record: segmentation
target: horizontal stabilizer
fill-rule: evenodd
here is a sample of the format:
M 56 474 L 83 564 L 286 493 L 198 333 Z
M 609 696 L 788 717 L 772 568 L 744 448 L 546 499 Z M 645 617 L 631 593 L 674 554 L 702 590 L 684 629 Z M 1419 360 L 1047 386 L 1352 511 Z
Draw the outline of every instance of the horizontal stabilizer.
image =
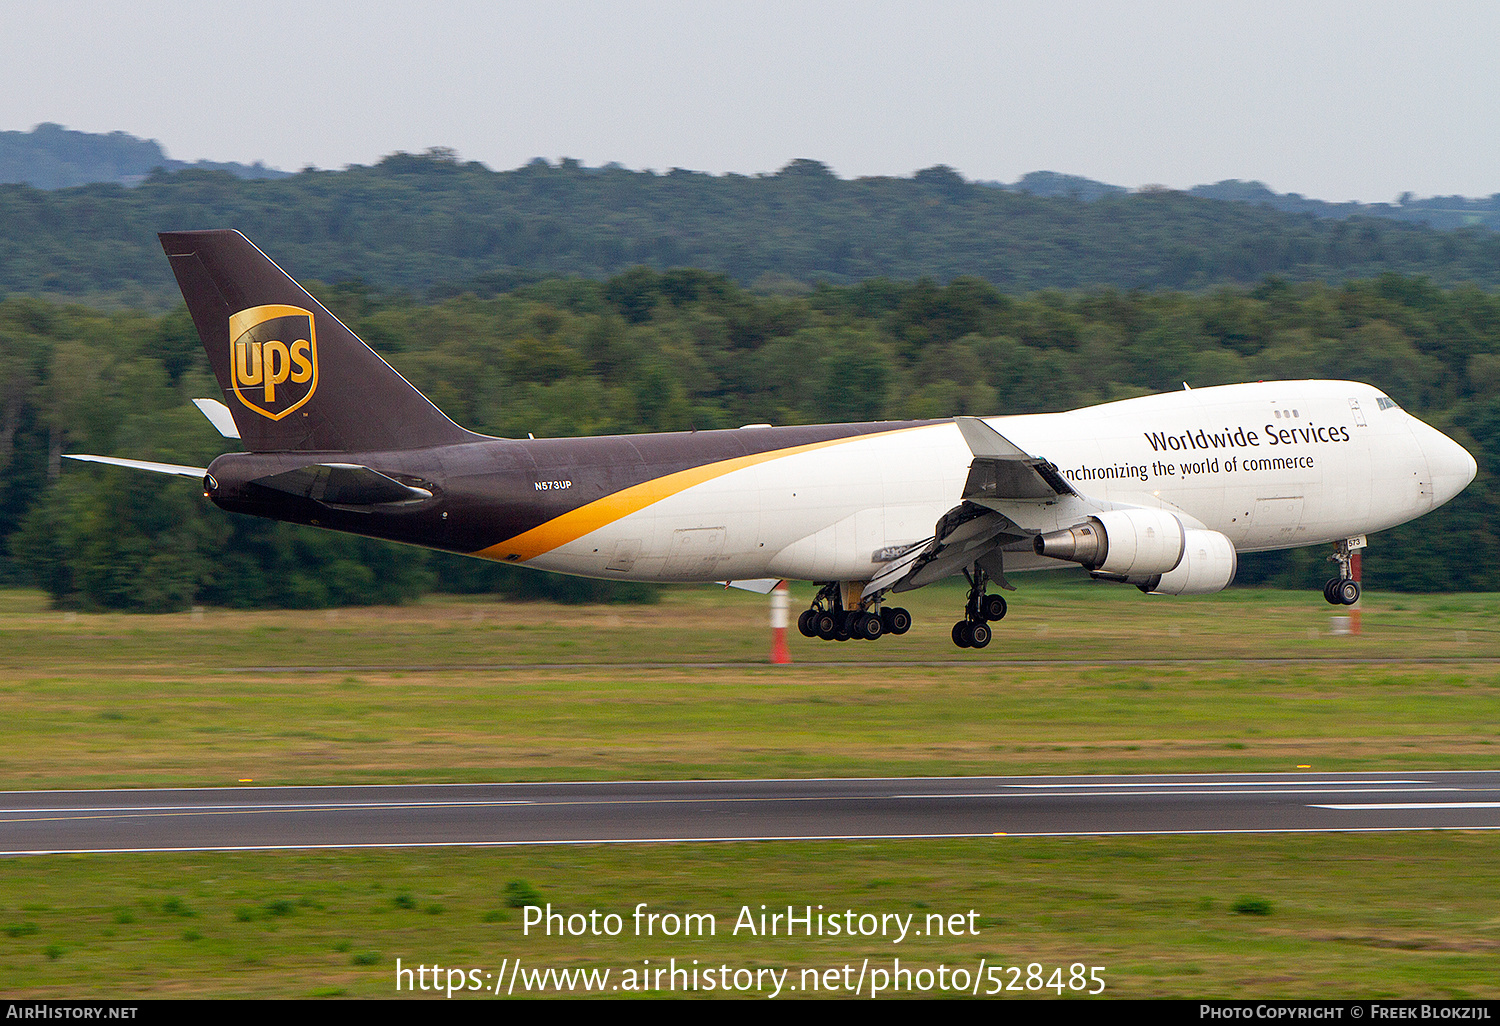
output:
M 72 454 L 63 454 L 63 458 L 81 461 L 105 464 L 146 471 L 201 479 L 206 473 L 206 468 L 199 468 L 188 466 L 92 455 Z
M 223 437 L 239 440 L 241 436 L 228 407 L 223 403 L 217 400 L 205 398 L 193 399 L 194 404 L 220 433 Z
M 253 484 L 342 508 L 362 508 L 380 505 L 420 502 L 432 498 L 432 492 L 427 489 L 406 485 L 371 468 L 354 464 L 318 464 L 256 479 Z

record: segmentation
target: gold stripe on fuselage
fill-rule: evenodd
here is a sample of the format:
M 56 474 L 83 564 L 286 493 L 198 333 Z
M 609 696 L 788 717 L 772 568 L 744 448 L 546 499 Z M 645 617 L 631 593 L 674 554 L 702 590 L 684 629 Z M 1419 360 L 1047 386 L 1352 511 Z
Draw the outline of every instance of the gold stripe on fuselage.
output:
M 510 539 L 471 553 L 478 557 L 507 562 L 523 562 L 544 554 L 660 501 L 695 486 L 733 472 L 773 460 L 850 442 L 895 434 L 921 428 L 905 427 L 896 429 L 848 436 L 737 457 L 675 472 L 628 487 L 554 518 Z

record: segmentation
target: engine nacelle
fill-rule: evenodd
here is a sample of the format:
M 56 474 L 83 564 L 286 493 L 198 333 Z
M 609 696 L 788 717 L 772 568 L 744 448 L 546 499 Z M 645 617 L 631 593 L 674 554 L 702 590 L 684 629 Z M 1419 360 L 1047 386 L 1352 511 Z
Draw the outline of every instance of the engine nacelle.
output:
M 1187 532 L 1178 517 L 1162 510 L 1138 508 L 1104 512 L 1074 527 L 1037 536 L 1032 544 L 1037 555 L 1078 562 L 1096 573 L 1133 581 L 1169 573 L 1182 562 Z
M 1218 531 L 1188 529 L 1186 533 L 1186 543 L 1182 559 L 1176 568 L 1151 580 L 1138 584 L 1142 591 L 1152 594 L 1211 594 L 1222 590 L 1232 583 L 1237 570 L 1237 554 L 1232 542 Z

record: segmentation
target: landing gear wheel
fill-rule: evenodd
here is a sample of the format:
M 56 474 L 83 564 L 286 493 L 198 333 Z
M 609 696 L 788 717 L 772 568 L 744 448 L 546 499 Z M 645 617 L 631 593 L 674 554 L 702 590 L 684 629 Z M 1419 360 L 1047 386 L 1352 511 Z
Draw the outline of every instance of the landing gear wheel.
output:
M 884 632 L 884 626 L 880 616 L 873 614 L 855 614 L 854 636 L 863 640 L 877 640 Z
M 910 629 L 912 621 L 910 613 L 906 609 L 899 607 L 889 607 L 882 610 L 880 615 L 885 632 L 898 636 L 904 634 Z
M 961 647 L 984 648 L 992 638 L 992 631 L 988 623 L 1003 619 L 1008 612 L 1007 602 L 1001 595 L 989 595 L 985 591 L 988 578 L 984 569 L 976 564 L 971 568 L 965 568 L 963 572 L 970 585 L 968 597 L 965 608 L 965 620 L 954 627 L 956 644 L 962 627 L 962 635 L 965 640 Z
M 838 619 L 830 612 L 825 611 L 817 615 L 815 622 L 815 633 L 823 640 L 834 640 L 838 633 Z
M 809 609 L 802 612 L 798 618 L 797 625 L 800 633 L 805 637 L 812 638 L 817 636 L 817 610 Z
M 1324 596 L 1330 604 L 1351 606 L 1359 600 L 1361 593 L 1361 585 L 1357 579 L 1359 551 L 1365 544 L 1365 539 L 1360 537 L 1342 540 L 1336 543 L 1334 554 L 1328 558 L 1337 564 L 1339 569 L 1338 576 L 1329 580 L 1324 587 Z
M 985 595 L 981 601 L 981 610 L 986 621 L 998 621 L 1004 618 L 1007 612 L 1007 602 L 1001 595 Z
M 969 631 L 971 625 L 968 620 L 955 622 L 951 634 L 953 642 L 958 648 L 967 648 L 972 646 L 972 640 Z

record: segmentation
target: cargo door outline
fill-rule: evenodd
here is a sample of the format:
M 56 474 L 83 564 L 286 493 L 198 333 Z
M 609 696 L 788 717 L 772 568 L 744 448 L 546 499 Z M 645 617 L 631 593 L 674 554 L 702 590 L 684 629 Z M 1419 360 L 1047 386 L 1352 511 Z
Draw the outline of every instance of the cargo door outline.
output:
M 727 532 L 723 526 L 704 528 L 680 529 L 673 532 L 668 554 L 662 572 L 662 576 L 680 580 L 715 580 L 719 558 L 723 551 Z

